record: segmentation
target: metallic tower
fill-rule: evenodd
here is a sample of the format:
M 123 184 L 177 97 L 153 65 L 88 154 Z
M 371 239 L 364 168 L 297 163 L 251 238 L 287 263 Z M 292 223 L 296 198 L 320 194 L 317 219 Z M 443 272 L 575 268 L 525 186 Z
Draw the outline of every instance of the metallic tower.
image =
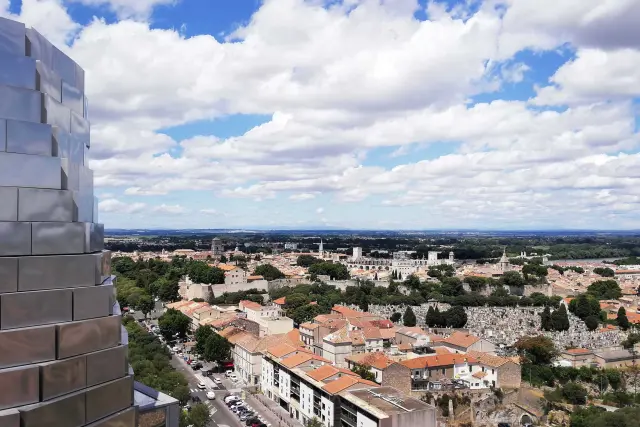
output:
M 127 336 L 121 324 L 121 313 L 114 294 L 114 279 L 110 274 L 110 253 L 104 250 L 104 227 L 98 223 L 97 205 L 93 193 L 93 172 L 88 168 L 87 157 L 91 143 L 83 69 L 36 31 L 17 22 L 0 18 L 0 427 L 132 427 L 136 425 L 133 378 L 127 363 Z

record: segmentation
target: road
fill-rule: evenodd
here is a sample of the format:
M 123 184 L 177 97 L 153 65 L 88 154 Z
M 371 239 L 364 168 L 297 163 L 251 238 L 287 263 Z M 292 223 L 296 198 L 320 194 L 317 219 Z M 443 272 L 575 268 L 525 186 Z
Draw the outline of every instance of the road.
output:
M 239 427 L 243 426 L 235 415 L 227 408 L 222 399 L 226 393 L 224 386 L 218 386 L 223 388 L 211 389 L 216 395 L 216 399 L 210 402 L 206 397 L 207 390 L 200 390 L 197 386 L 202 379 L 199 373 L 192 370 L 183 359 L 182 359 L 173 354 L 172 359 L 172 364 L 175 369 L 183 373 L 188 382 L 188 385 L 191 391 L 192 396 L 196 396 L 200 398 L 203 403 L 208 404 L 212 407 L 212 412 L 215 411 L 212 416 L 213 421 L 212 426 L 225 427 Z M 204 381 L 205 384 L 213 384 L 209 381 Z

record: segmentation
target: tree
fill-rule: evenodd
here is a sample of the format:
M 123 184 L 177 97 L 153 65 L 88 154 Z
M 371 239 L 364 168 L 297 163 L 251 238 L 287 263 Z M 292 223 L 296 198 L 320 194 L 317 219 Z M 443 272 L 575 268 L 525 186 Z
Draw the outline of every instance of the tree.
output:
M 165 278 L 161 278 L 157 281 L 158 285 L 158 297 L 161 301 L 166 302 L 171 302 L 179 300 L 179 285 L 177 281 L 171 281 Z
M 453 277 L 445 277 L 441 279 L 441 287 L 440 289 L 442 294 L 446 296 L 456 296 L 461 295 L 465 293 L 464 288 L 462 283 L 459 278 Z
M 294 310 L 302 306 L 309 304 L 310 300 L 309 300 L 308 296 L 300 293 L 294 293 L 286 297 L 285 304 L 285 308 L 288 310 Z
M 501 283 L 509 287 L 513 287 L 520 288 L 525 286 L 526 282 L 520 273 L 516 271 L 505 271 L 500 280 Z
M 291 317 L 295 323 L 299 324 L 310 321 L 320 314 L 323 314 L 323 309 L 318 305 L 314 305 L 306 304 L 286 313 Z
M 314 417 L 314 418 L 310 420 L 307 424 L 307 427 L 324 427 L 324 425 L 318 418 Z
M 397 312 L 395 312 L 391 315 L 390 320 L 395 323 L 401 320 L 402 316 L 401 313 Z
M 211 416 L 210 411 L 208 406 L 202 403 L 194 404 L 188 414 L 189 423 L 194 427 L 206 427 L 211 420 Z
M 536 365 L 548 365 L 558 354 L 551 339 L 542 335 L 531 337 L 522 337 L 515 343 L 515 347 L 521 356 L 523 358 L 530 363 Z
M 628 338 L 621 343 L 625 349 L 630 349 L 634 347 L 636 343 L 640 342 L 640 333 L 635 332 L 631 332 L 627 337 Z
M 357 365 L 353 366 L 351 370 L 355 373 L 359 375 L 363 379 L 375 382 L 376 380 L 375 374 L 370 371 L 369 367 L 368 367 L 364 365 L 356 364 Z
M 569 306 L 569 310 L 573 313 L 578 317 L 583 320 L 590 316 L 598 316 L 600 312 L 600 305 L 598 299 L 592 295 L 588 294 L 580 294 L 570 302 Z
M 618 311 L 616 321 L 618 325 L 622 330 L 626 330 L 630 327 L 630 323 L 626 315 L 626 311 L 624 307 L 620 307 Z
M 547 305 L 541 314 L 541 329 L 545 331 L 551 331 L 553 328 L 553 324 L 552 322 L 550 309 Z
M 570 382 L 563 386 L 562 391 L 563 396 L 569 403 L 573 404 L 577 404 L 581 405 L 586 403 L 587 392 L 586 389 L 579 384 L 572 382 Z
M 345 280 L 349 278 L 349 273 L 346 266 L 338 263 L 328 262 L 323 262 L 312 265 L 308 270 L 309 274 L 317 276 L 320 275 L 325 275 L 329 276 L 331 280 Z
M 412 327 L 416 325 L 416 321 L 417 321 L 416 317 L 411 307 L 409 306 L 408 306 L 405 311 L 404 315 L 403 316 L 403 325 L 408 327 Z
M 610 278 L 615 276 L 615 273 L 613 269 L 606 267 L 598 267 L 593 269 L 593 272 L 603 277 L 608 277 Z
M 159 318 L 158 322 L 161 334 L 166 341 L 172 341 L 177 336 L 184 338 L 188 332 L 191 322 L 190 318 L 175 309 L 169 309 Z
M 361 299 L 360 297 L 359 307 L 363 312 L 367 312 L 369 307 L 367 295 L 366 294 L 362 294 Z
M 202 355 L 205 353 L 205 349 L 206 343 L 209 337 L 216 333 L 210 325 L 204 325 L 197 328 L 194 335 L 196 343 L 195 350 L 197 354 Z
M 153 310 L 155 306 L 155 302 L 154 301 L 150 295 L 142 295 L 138 300 L 137 304 L 135 305 L 136 309 L 142 312 L 146 318 L 149 313 Z
M 436 326 L 436 322 L 435 311 L 433 306 L 429 306 L 426 316 L 425 320 L 425 324 L 430 327 L 434 327 Z
M 552 313 L 551 317 L 551 321 L 553 328 L 553 330 L 558 331 L 564 331 L 568 330 L 570 326 L 568 317 L 565 305 L 562 305 Z
M 416 290 L 420 288 L 421 284 L 420 280 L 416 275 L 412 274 L 408 276 L 407 277 L 403 284 L 409 289 Z
M 615 280 L 604 280 L 593 282 L 587 289 L 587 293 L 592 295 L 599 300 L 612 300 L 620 298 L 622 294 L 620 287 Z
M 214 332 L 207 340 L 205 346 L 205 350 L 202 358 L 206 361 L 219 363 L 224 362 L 230 360 L 231 356 L 231 345 L 229 341 L 225 338 L 221 336 Z
M 307 268 L 311 266 L 312 265 L 322 262 L 321 260 L 311 255 L 302 255 L 298 256 L 296 264 L 299 266 Z
M 588 316 L 584 321 L 586 326 L 589 331 L 593 331 L 597 329 L 599 324 L 599 319 L 595 316 Z
M 465 311 L 463 307 L 459 306 L 455 306 L 446 311 L 446 317 L 445 315 L 447 326 L 453 328 L 462 328 L 466 325 L 467 321 L 467 316 Z
M 255 269 L 253 274 L 263 276 L 264 279 L 268 281 L 284 278 L 286 276 L 279 269 L 272 265 L 268 264 L 262 264 Z

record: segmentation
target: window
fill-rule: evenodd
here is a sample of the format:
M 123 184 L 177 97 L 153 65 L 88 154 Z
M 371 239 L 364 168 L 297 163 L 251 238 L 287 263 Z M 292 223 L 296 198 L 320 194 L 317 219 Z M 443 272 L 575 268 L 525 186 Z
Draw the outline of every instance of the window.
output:
M 495 369 L 492 369 L 492 374 L 495 374 Z
M 444 376 L 445 372 L 445 368 L 442 369 L 442 373 Z

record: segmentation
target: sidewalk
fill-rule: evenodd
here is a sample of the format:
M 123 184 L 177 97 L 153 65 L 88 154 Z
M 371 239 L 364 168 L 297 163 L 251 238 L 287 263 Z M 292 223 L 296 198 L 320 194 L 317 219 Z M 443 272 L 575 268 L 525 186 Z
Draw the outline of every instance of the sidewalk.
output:
M 302 427 L 303 425 L 298 421 L 290 416 L 290 414 L 283 408 L 273 401 L 260 394 L 253 395 L 247 394 L 247 400 L 255 409 L 260 411 L 265 419 L 267 419 L 273 427 Z

